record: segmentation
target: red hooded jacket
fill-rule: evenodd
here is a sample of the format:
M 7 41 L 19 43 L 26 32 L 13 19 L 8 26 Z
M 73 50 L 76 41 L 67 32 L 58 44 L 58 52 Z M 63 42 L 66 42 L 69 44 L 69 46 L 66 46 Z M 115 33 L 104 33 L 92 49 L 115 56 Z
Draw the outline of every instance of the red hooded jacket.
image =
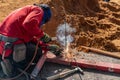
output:
M 22 40 L 24 42 L 28 42 L 32 40 L 34 36 L 38 38 L 44 37 L 42 36 L 44 35 L 42 30 L 39 27 L 41 23 L 42 18 L 44 13 L 42 9 L 40 7 L 31 5 L 29 5 L 24 7 L 23 7 L 16 10 L 9 14 L 5 19 L 0 25 L 0 34 L 11 37 L 16 38 L 17 38 L 21 41 Z M 4 42 L 2 40 L 0 43 L 0 54 L 2 54 Z M 7 52 L 6 50 L 5 58 L 6 57 L 10 55 L 10 51 Z

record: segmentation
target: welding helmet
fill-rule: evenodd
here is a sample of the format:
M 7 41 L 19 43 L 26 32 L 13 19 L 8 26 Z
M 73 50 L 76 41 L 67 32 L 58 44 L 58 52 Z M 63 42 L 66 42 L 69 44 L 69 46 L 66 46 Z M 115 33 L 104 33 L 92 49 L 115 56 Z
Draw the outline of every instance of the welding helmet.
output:
M 49 6 L 46 4 L 38 4 L 40 5 L 34 4 L 35 5 L 36 5 L 42 8 L 44 12 L 42 20 L 40 26 L 46 23 L 50 20 L 52 13 L 51 15 L 51 10 Z

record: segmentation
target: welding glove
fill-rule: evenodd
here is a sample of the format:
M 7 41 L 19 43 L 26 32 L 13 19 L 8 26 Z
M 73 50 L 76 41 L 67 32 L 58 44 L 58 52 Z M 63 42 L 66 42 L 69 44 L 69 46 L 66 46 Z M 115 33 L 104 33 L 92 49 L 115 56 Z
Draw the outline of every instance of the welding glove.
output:
M 62 48 L 61 50 L 60 47 L 56 45 L 49 45 L 48 48 L 48 50 L 55 54 L 56 56 L 60 56 L 62 52 Z
M 47 43 L 51 41 L 51 37 L 46 33 L 43 34 L 45 35 L 41 38 L 41 42 L 42 41 L 45 43 Z

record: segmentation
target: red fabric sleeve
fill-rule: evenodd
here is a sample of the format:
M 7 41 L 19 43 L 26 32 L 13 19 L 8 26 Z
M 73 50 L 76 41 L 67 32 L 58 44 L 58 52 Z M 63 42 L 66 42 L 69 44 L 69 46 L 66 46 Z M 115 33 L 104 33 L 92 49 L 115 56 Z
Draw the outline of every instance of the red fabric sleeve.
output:
M 39 41 L 39 46 L 41 46 L 42 50 L 47 50 L 47 46 L 49 46 L 49 44 L 43 43 L 43 42 L 39 40 L 37 39 L 39 38 L 33 37 L 32 42 L 37 43 Z
M 39 27 L 40 24 L 43 16 L 43 10 L 38 8 L 34 8 L 28 15 L 25 19 L 23 23 L 23 26 L 26 31 L 31 37 L 35 36 L 39 38 L 41 38 L 43 36 L 43 32 Z

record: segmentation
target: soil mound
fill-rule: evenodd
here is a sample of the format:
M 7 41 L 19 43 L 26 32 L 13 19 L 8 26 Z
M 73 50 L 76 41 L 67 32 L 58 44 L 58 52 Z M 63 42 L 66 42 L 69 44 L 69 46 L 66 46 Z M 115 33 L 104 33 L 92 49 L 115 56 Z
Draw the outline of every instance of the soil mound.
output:
M 45 25 L 48 27 L 43 29 L 52 36 L 55 36 L 56 33 L 53 31 L 56 31 L 56 27 L 60 24 L 64 22 L 68 22 L 69 23 L 74 27 L 78 30 L 77 31 L 74 36 L 75 40 L 72 45 L 74 47 L 78 47 L 82 45 L 92 47 L 109 51 L 116 52 L 120 51 L 120 44 L 117 44 L 120 38 L 120 5 L 117 4 L 113 2 L 105 2 L 101 0 L 65 0 L 47 0 L 49 1 L 44 0 L 47 1 L 44 3 L 48 3 L 51 7 L 53 11 L 53 17 L 49 24 L 50 25 Z M 42 1 L 39 2 L 42 3 Z
M 92 47 L 109 51 L 113 51 L 116 52 L 120 51 L 120 12 L 120 0 L 111 0 L 111 2 L 105 2 L 102 0 L 0 0 L 0 21 L 1 21 L 12 11 L 20 7 L 31 4 L 36 3 L 47 3 L 50 5 L 53 12 L 53 16 L 50 22 L 43 27 L 43 30 L 52 36 L 56 36 L 56 30 L 57 26 L 64 23 L 65 22 L 69 23 L 73 26 L 72 27 L 76 28 L 77 32 L 74 35 L 75 40 L 74 41 L 72 44 L 72 47 L 79 47 L 82 45 Z

